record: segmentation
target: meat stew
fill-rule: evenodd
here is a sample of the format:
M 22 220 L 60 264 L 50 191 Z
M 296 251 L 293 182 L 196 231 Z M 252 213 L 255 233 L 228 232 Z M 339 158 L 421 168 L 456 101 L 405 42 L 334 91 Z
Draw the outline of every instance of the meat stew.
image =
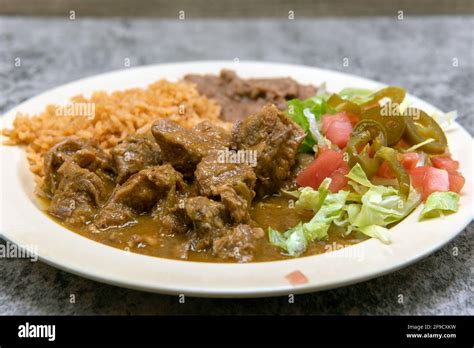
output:
M 292 197 L 281 194 L 280 189 L 291 185 L 303 163 L 308 163 L 297 150 L 304 137 L 303 131 L 273 105 L 266 105 L 258 112 L 236 123 L 230 133 L 205 121 L 191 129 L 187 129 L 167 120 L 155 121 L 148 134 L 130 135 L 107 153 L 93 142 L 75 137 L 68 137 L 51 149 L 45 159 L 45 179 L 39 189 L 47 211 L 58 221 L 73 231 L 99 242 L 123 249 L 154 256 L 187 260 L 221 262 L 244 262 L 278 260 L 286 257 L 278 248 L 270 244 L 265 236 L 268 227 L 284 230 L 301 221 L 308 221 L 312 215 L 292 208 Z M 350 238 L 339 238 L 335 232 L 325 243 L 316 243 L 307 251 L 308 255 L 324 251 L 324 244 L 335 241 L 344 245 L 354 243 Z

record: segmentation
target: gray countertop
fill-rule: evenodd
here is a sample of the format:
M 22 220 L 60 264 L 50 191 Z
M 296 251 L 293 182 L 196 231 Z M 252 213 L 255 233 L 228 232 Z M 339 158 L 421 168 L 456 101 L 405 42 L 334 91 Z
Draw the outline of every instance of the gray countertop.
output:
M 124 59 L 129 58 L 133 66 L 158 63 L 210 59 L 231 59 L 288 62 L 337 70 L 405 87 L 413 94 L 446 111 L 457 109 L 460 114 L 459 122 L 473 135 L 474 68 L 474 19 L 470 17 L 406 17 L 401 21 L 396 18 L 343 18 L 280 20 L 206 20 L 106 19 L 81 19 L 79 15 L 74 22 L 64 18 L 0 18 L 0 113 L 43 91 L 76 79 L 112 70 L 123 68 Z M 0 314 L 277 314 L 474 314 L 473 291 L 474 242 L 473 233 L 474 226 L 472 222 L 455 240 L 425 259 L 400 271 L 349 287 L 297 296 L 294 304 L 289 304 L 286 297 L 248 300 L 221 300 L 188 298 L 185 304 L 179 304 L 177 297 L 145 293 L 115 287 L 84 279 L 58 270 L 40 262 L 33 263 L 19 259 L 0 259 Z M 16 57 L 21 58 L 22 68 L 14 68 Z M 76 304 L 69 303 L 70 294 L 75 294 Z M 348 57 L 349 67 L 343 67 L 343 59 Z M 403 295 L 404 303 L 398 303 L 399 295 Z

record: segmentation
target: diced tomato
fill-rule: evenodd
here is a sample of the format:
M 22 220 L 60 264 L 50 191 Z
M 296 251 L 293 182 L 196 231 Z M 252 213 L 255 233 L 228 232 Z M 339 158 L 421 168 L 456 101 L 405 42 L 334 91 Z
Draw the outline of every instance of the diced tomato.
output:
M 353 126 L 350 118 L 346 112 L 342 112 L 332 115 L 323 115 L 321 121 L 322 119 L 322 126 L 321 126 L 323 134 L 333 143 L 337 145 L 341 149 L 346 146 L 353 129 Z
M 318 189 L 323 180 L 328 177 L 332 179 L 332 181 L 329 187 L 331 192 L 336 192 L 345 187 L 348 180 L 345 176 L 349 171 L 349 167 L 343 157 L 343 153 L 335 151 L 331 149 L 326 149 L 319 152 L 318 157 L 302 172 L 298 176 L 296 180 L 297 184 L 301 186 L 308 186 L 314 189 Z
M 401 162 L 404 167 L 407 171 L 410 171 L 416 168 L 418 162 L 420 158 L 419 154 L 415 152 L 408 152 L 410 153 L 405 153 L 401 154 L 400 159 Z
M 445 169 L 449 175 L 449 181 L 450 191 L 459 193 L 464 185 L 466 179 L 458 172 L 459 166 L 459 162 L 453 159 L 448 155 L 439 156 L 431 157 L 430 159 L 434 167 L 441 169 Z
M 347 185 L 348 179 L 346 176 L 349 172 L 350 171 L 349 167 L 346 163 L 345 166 L 342 166 L 333 172 L 330 176 L 332 180 L 330 185 L 329 188 L 331 192 L 337 192 L 342 189 Z
M 460 192 L 463 187 L 465 183 L 465 179 L 460 173 L 456 172 L 450 172 L 449 175 L 449 190 L 453 192 L 460 193 Z
M 415 168 L 419 160 L 419 154 L 414 152 L 410 152 L 412 153 L 404 153 L 399 155 L 398 158 L 404 167 L 409 172 Z M 393 178 L 395 177 L 387 162 L 385 161 L 384 161 L 379 168 L 376 174 L 378 176 L 384 178 Z
M 449 176 L 447 170 L 430 167 L 425 176 L 424 181 L 422 197 L 424 201 L 431 193 L 436 192 L 444 192 L 449 191 Z
M 448 172 L 445 170 L 427 166 L 418 167 L 410 171 L 411 179 L 412 186 L 417 189 L 421 193 L 423 201 L 433 192 L 445 192 L 450 190 L 450 182 Z
M 384 178 L 393 178 L 395 177 L 391 169 L 386 161 L 384 161 L 380 166 L 376 174 L 376 176 Z
M 437 157 L 432 157 L 430 158 L 432 163 L 434 167 L 441 169 L 445 169 L 449 172 L 456 172 L 459 168 L 459 162 L 454 160 L 447 156 L 435 156 Z
M 423 183 L 425 175 L 427 171 L 430 167 L 426 166 L 422 166 L 414 169 L 410 171 L 411 183 L 412 186 L 416 189 L 421 192 L 423 189 Z

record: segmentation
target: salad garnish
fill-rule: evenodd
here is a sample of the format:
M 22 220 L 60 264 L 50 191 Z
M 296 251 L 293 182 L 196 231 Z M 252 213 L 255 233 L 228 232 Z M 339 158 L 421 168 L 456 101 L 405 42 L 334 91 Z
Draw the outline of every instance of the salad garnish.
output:
M 405 98 L 406 94 L 404 88 L 389 86 L 376 91 L 358 88 L 345 88 L 338 93 L 330 94 L 325 89 L 314 97 L 304 100 L 293 99 L 288 102 L 287 116 L 297 123 L 306 133 L 306 138 L 300 147 L 299 152 L 314 154 L 315 160 L 296 178 L 299 188 L 294 191 L 281 190 L 283 194 L 290 195 L 296 199 L 295 209 L 310 211 L 315 215 L 308 221 L 300 223 L 286 231 L 277 231 L 269 227 L 268 234 L 270 242 L 291 256 L 298 256 L 304 253 L 312 242 L 327 239 L 333 225 L 344 237 L 354 233 L 360 233 L 387 243 L 391 242 L 391 227 L 405 218 L 418 206 L 425 203 L 418 220 L 422 221 L 456 212 L 459 206 L 460 193 L 465 181 L 459 170 L 459 162 L 452 159 L 448 149 L 448 142 L 443 130 L 458 113 L 437 114 L 435 118 L 412 106 Z

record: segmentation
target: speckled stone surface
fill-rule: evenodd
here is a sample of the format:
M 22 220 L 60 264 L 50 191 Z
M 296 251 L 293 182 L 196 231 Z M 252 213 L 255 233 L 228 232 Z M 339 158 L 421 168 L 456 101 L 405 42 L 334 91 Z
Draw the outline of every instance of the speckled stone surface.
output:
M 125 58 L 129 58 L 132 66 L 157 63 L 209 59 L 246 59 L 297 63 L 342 71 L 405 87 L 412 93 L 447 111 L 457 109 L 461 115 L 459 122 L 473 134 L 474 68 L 474 18 L 437 17 L 409 18 L 399 21 L 395 18 L 334 19 L 278 20 L 205 20 L 106 20 L 80 19 L 80 13 L 76 19 L 0 18 L 0 113 L 45 90 L 79 78 L 121 68 Z M 295 304 L 289 304 L 286 297 L 249 300 L 220 300 L 188 298 L 185 304 L 179 304 L 177 297 L 138 292 L 101 284 L 60 271 L 40 262 L 34 263 L 25 260 L 0 259 L 0 314 L 258 314 L 474 314 L 473 292 L 474 240 L 472 222 L 456 239 L 429 257 L 400 271 L 353 286 L 295 297 Z M 22 68 L 14 68 L 14 60 L 21 57 Z M 70 293 L 76 296 L 76 304 L 69 303 Z M 349 67 L 343 67 L 344 57 L 349 58 Z M 405 300 L 399 304 L 400 293 Z

